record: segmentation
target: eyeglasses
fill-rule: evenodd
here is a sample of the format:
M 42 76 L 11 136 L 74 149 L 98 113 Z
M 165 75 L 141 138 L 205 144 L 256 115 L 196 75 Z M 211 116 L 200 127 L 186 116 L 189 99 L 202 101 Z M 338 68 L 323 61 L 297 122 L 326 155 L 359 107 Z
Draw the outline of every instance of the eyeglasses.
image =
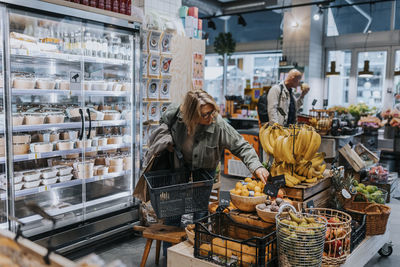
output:
M 216 110 L 213 110 L 204 114 L 201 114 L 201 116 L 203 119 L 207 119 L 210 118 L 210 117 L 215 115 Z

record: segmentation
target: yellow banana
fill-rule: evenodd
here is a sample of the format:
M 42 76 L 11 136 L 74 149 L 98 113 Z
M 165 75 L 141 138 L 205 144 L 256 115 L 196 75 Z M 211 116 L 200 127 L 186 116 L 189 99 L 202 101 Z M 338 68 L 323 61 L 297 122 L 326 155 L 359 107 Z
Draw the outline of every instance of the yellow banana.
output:
M 286 178 L 285 176 L 285 180 L 286 186 L 290 187 L 294 187 L 295 185 L 287 179 Z
M 294 177 L 300 181 L 301 181 L 301 182 L 306 180 L 306 177 L 296 174 L 298 173 L 293 173 L 293 177 Z
M 283 152 L 283 159 L 288 163 L 294 164 L 295 162 L 293 155 L 293 148 L 291 140 L 292 140 L 291 136 L 288 136 L 284 138 L 282 147 L 283 149 L 282 154 Z
M 282 145 L 284 137 L 285 136 L 279 136 L 276 141 L 275 143 L 274 152 L 274 158 L 275 158 L 277 162 L 281 162 L 283 160 L 282 153 Z
M 304 159 L 308 161 L 310 161 L 318 150 L 321 143 L 321 137 L 317 132 L 313 131 L 312 130 L 312 134 L 311 141 L 308 148 L 306 153 L 304 155 Z
M 322 176 L 326 168 L 326 164 L 322 164 L 324 165 L 321 165 L 318 171 L 319 171 Z
M 285 173 L 285 180 L 287 179 L 295 185 L 299 184 L 300 182 L 301 181 L 295 178 L 295 177 L 288 173 Z
M 311 161 L 312 167 L 315 168 L 316 168 L 321 165 L 324 160 L 324 152 L 320 153 L 316 153 L 312 160 Z
M 268 127 L 263 133 L 263 135 L 264 143 L 266 147 L 266 151 L 269 155 L 273 155 L 274 150 L 269 141 L 270 127 Z
M 305 182 L 308 183 L 315 183 L 317 180 L 317 178 L 312 178 L 310 179 L 306 179 Z

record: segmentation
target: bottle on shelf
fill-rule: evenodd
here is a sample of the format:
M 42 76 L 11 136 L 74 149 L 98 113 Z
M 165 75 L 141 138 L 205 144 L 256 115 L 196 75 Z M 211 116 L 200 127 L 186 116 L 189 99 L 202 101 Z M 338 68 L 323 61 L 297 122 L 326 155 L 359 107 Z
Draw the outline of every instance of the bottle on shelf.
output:
M 124 14 L 126 13 L 126 0 L 119 0 L 119 13 Z
M 104 0 L 105 4 L 104 5 L 104 9 L 110 11 L 112 11 L 112 0 Z
M 112 0 L 112 11 L 118 13 L 119 13 L 119 0 Z
M 89 3 L 90 6 L 93 7 L 97 7 L 98 5 L 97 1 L 98 2 L 97 0 L 90 0 Z
M 89 0 L 81 0 L 81 4 L 88 6 L 89 6 Z
M 87 56 L 91 56 L 92 54 L 92 41 L 90 32 L 85 32 L 83 48 L 84 50 L 84 55 Z
M 102 40 L 101 51 L 101 57 L 106 58 L 107 58 L 108 50 L 108 42 L 106 36 L 103 36 Z
M 132 1 L 131 0 L 127 0 L 126 9 L 126 15 L 129 15 L 130 17 L 131 13 L 131 7 L 132 9 L 131 3 Z
M 105 0 L 98 0 L 97 8 L 101 9 L 105 9 Z

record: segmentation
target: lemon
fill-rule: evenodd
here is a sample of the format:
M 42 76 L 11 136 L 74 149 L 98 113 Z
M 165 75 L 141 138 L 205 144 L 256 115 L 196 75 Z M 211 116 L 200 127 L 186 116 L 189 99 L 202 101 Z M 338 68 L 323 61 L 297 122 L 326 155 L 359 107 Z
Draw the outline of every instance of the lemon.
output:
M 252 182 L 252 179 L 249 177 L 247 177 L 247 179 L 246 177 L 244 181 L 248 183 Z
M 243 187 L 242 183 L 238 182 L 237 181 L 235 188 L 237 190 L 242 188 Z
M 254 192 L 255 184 L 252 182 L 248 184 L 247 187 L 249 190 L 253 190 Z
M 235 189 L 231 189 L 230 192 L 231 193 L 236 195 L 237 193 Z
M 240 196 L 242 192 L 242 190 L 236 190 L 236 195 L 239 195 Z
M 262 194 L 261 193 L 256 191 L 254 195 L 255 197 L 262 196 Z
M 261 188 L 259 186 L 255 186 L 254 189 L 255 192 L 261 192 Z
M 248 197 L 249 196 L 249 192 L 246 188 L 246 190 L 242 190 L 241 195 L 241 196 L 245 196 Z

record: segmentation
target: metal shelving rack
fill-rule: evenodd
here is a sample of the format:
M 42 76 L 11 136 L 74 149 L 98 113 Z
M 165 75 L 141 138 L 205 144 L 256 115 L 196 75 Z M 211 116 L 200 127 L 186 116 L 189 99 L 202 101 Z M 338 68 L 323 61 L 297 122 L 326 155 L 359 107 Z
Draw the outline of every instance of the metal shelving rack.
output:
M 140 95 L 135 93 L 139 87 L 140 51 L 140 23 L 75 9 L 71 7 L 35 0 L 0 0 L 0 72 L 4 78 L 4 86 L 0 86 L 0 135 L 5 141 L 5 156 L 0 157 L 0 174 L 5 173 L 8 190 L 0 190 L 0 208 L 8 211 L 9 215 L 19 218 L 26 225 L 22 227 L 24 235 L 45 245 L 50 235 L 51 226 L 40 216 L 24 209 L 25 203 L 34 202 L 41 206 L 52 216 L 56 216 L 58 232 L 53 238 L 53 245 L 64 252 L 67 248 L 63 245 L 75 243 L 82 245 L 92 241 L 91 237 L 98 236 L 104 237 L 130 228 L 131 224 L 138 220 L 138 212 L 135 200 L 132 195 L 139 173 L 139 155 L 140 137 L 139 130 L 141 119 L 137 111 L 141 105 Z M 55 159 L 61 161 L 68 156 L 79 154 L 75 161 L 85 164 L 89 153 L 111 158 L 118 154 L 131 160 L 131 169 L 100 175 L 94 175 L 86 179 L 78 179 L 19 190 L 14 190 L 14 171 L 29 171 L 44 167 L 51 167 L 49 160 Z M 104 146 L 76 148 L 68 150 L 13 155 L 12 135 L 21 133 L 33 136 L 37 133 L 65 131 L 72 130 L 82 133 L 80 137 L 83 142 L 87 139 L 85 132 L 94 131 L 104 136 L 115 134 L 123 136 L 123 143 L 118 145 L 110 144 Z M 90 107 L 103 105 L 119 111 L 127 110 L 119 120 L 92 120 L 82 117 L 83 121 L 69 121 L 67 117 L 64 123 L 12 126 L 13 114 L 21 112 L 35 106 L 46 106 L 49 102 L 51 107 L 76 107 L 82 109 L 83 113 Z M 44 51 L 37 36 L 40 27 L 55 31 L 61 36 L 70 31 L 81 34 L 81 45 L 87 32 L 91 33 L 93 38 L 110 40 L 113 46 L 118 45 L 125 48 L 121 58 L 100 55 L 92 56 L 84 54 L 84 46 L 78 48 L 78 53 L 67 53 L 57 45 L 59 52 Z M 58 78 L 69 79 L 72 72 L 80 74 L 81 81 L 77 87 L 72 87 L 72 77 L 70 90 L 29 88 L 25 89 L 13 88 L 14 73 L 31 73 L 37 78 Z M 127 91 L 100 90 L 85 90 L 84 83 L 102 81 L 129 84 Z M 11 46 L 11 32 L 29 35 L 37 39 L 39 50 L 35 49 Z M 0 228 L 5 227 L 15 231 L 16 226 L 13 221 L 0 221 Z M 68 250 L 76 247 L 68 245 Z M 82 236 L 82 227 L 86 229 Z M 76 224 L 80 225 L 75 231 Z

